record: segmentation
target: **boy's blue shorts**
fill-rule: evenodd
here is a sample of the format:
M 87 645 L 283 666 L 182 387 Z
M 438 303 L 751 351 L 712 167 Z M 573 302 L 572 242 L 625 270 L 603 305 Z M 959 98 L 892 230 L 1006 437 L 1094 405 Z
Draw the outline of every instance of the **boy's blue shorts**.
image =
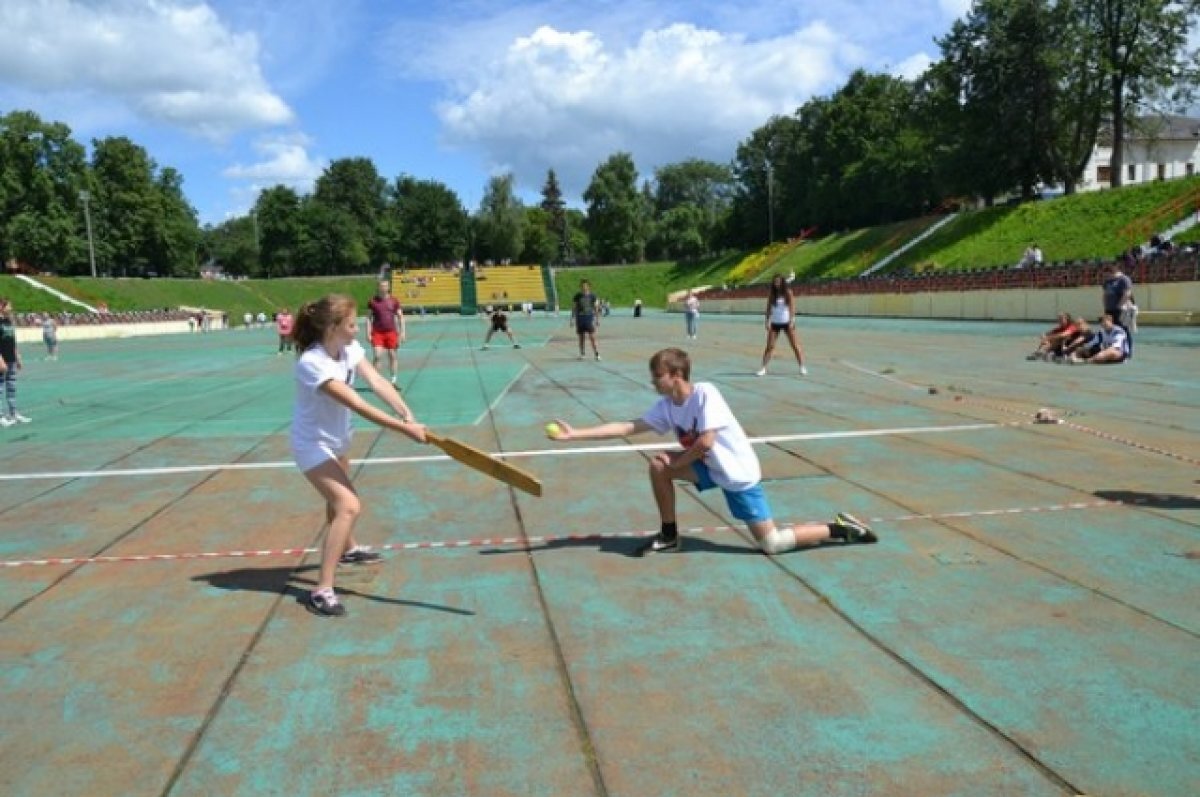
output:
M 747 522 L 759 522 L 772 519 L 773 514 L 760 483 L 746 489 L 735 492 L 721 488 L 731 513 L 735 518 Z M 713 481 L 706 464 L 699 460 L 691 465 L 697 477 L 696 485 L 701 492 L 719 486 Z

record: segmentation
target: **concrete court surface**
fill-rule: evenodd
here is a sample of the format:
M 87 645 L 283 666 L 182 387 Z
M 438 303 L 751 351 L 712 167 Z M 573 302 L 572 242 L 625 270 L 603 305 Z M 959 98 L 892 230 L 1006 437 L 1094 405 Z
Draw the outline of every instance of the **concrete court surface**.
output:
M 297 601 L 314 580 L 323 507 L 290 462 L 291 357 L 276 355 L 270 330 L 71 344 L 54 363 L 27 345 L 18 398 L 33 423 L 0 430 L 0 793 L 14 797 L 54 795 L 689 795 L 1198 795 L 1200 784 L 1200 329 L 1143 329 L 1132 364 L 1102 369 L 1024 361 L 1042 325 L 817 318 L 799 320 L 810 375 L 801 378 L 782 338 L 767 377 L 755 378 L 764 337 L 760 318 L 702 316 L 699 340 L 685 340 L 682 317 L 653 313 L 635 320 L 625 310 L 601 323 L 602 361 L 580 360 L 565 316 L 512 319 L 525 348 L 478 350 L 486 326 L 476 319 L 416 318 L 401 356 L 404 393 L 423 422 L 492 451 L 505 451 L 545 482 L 543 499 L 515 492 L 399 437 L 358 425 L 355 482 L 367 506 L 357 536 L 388 549 L 386 562 L 338 576 L 349 618 L 314 618 Z M 657 529 L 645 464 L 663 438 L 552 444 L 541 426 L 555 416 L 579 425 L 638 416 L 653 402 L 646 359 L 667 344 L 692 352 L 695 379 L 718 385 L 755 444 L 778 519 L 825 522 L 841 509 L 871 520 L 882 540 L 875 546 L 830 545 L 770 558 L 756 552 L 717 494 L 679 490 L 683 553 L 634 559 L 635 536 Z M 1064 422 L 1034 423 L 1040 407 Z

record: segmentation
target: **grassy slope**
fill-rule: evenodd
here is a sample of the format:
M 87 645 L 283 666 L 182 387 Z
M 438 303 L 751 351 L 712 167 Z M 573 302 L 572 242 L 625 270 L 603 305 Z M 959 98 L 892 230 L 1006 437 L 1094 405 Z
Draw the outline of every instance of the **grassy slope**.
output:
M 356 298 L 361 306 L 375 291 L 374 277 L 306 278 L 267 280 L 220 281 L 158 279 L 105 279 L 41 277 L 43 283 L 94 306 L 104 301 L 112 311 L 187 306 L 201 306 L 230 313 L 231 319 L 239 318 L 246 312 L 271 314 L 283 307 L 295 308 L 301 303 L 331 292 L 346 293 Z M 11 277 L 0 277 L 0 295 L 5 295 L 11 286 L 19 309 L 29 311 L 62 310 L 80 311 L 78 307 L 61 303 L 49 293 L 38 291 Z
M 1200 176 L 1186 179 L 1158 182 L 1115 190 L 1093 192 L 1012 207 L 1000 207 L 967 213 L 901 256 L 888 267 L 888 271 L 923 268 L 960 269 L 1015 265 L 1030 242 L 1038 242 L 1048 262 L 1114 257 L 1136 241 L 1121 238 L 1121 230 L 1130 223 L 1144 218 L 1173 199 L 1200 189 Z M 1169 226 L 1175 219 L 1163 221 L 1162 227 Z
M 571 297 L 578 291 L 580 280 L 590 280 L 595 294 L 617 306 L 632 306 L 634 300 L 640 298 L 646 307 L 664 307 L 668 293 L 692 287 L 707 285 L 719 285 L 726 280 L 726 274 L 741 260 L 741 253 L 733 253 L 694 264 L 681 264 L 668 262 L 650 263 L 619 267 L 556 269 L 555 281 L 561 307 L 568 308 Z

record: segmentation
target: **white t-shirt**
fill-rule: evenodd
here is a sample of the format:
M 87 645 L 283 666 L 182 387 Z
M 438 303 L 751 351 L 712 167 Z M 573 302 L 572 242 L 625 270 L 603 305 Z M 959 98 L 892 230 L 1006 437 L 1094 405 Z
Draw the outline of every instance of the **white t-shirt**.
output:
M 698 297 L 692 296 L 685 299 L 685 307 L 687 312 L 693 314 L 698 314 L 699 308 L 699 301 Z
M 641 419 L 659 434 L 674 433 L 682 446 L 689 448 L 702 432 L 716 430 L 717 436 L 713 447 L 703 459 L 716 485 L 735 493 L 752 487 L 761 481 L 761 469 L 758 459 L 743 430 L 718 389 L 710 383 L 693 384 L 693 391 L 683 405 L 676 405 L 667 397 L 662 397 Z
M 345 451 L 351 440 L 351 411 L 319 389 L 322 384 L 335 379 L 353 387 L 356 368 L 365 356 L 364 348 L 357 341 L 353 341 L 342 350 L 338 359 L 331 358 L 321 343 L 315 344 L 302 354 L 295 366 L 296 393 L 291 434 L 292 447 L 295 452 L 321 447 L 337 452 Z
M 773 302 L 770 309 L 770 322 L 773 324 L 786 324 L 790 322 L 791 316 L 786 297 L 778 297 Z

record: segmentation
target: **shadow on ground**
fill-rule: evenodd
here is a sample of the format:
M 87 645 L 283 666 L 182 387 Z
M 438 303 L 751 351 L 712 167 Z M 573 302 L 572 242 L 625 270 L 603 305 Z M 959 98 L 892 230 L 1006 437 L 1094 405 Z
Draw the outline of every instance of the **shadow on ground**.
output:
M 1100 490 L 1093 493 L 1100 499 L 1161 509 L 1200 509 L 1200 498 L 1195 496 L 1115 490 Z
M 311 587 L 316 585 L 315 571 L 319 569 L 315 564 L 293 567 L 243 568 L 199 575 L 192 578 L 193 581 L 204 582 L 216 588 L 234 591 L 254 591 L 290 596 L 302 603 Z M 475 612 L 450 606 L 381 596 L 356 590 L 353 585 L 354 576 L 348 574 L 345 578 L 339 573 L 338 593 L 352 595 L 374 602 L 440 611 L 461 615 L 473 616 Z

